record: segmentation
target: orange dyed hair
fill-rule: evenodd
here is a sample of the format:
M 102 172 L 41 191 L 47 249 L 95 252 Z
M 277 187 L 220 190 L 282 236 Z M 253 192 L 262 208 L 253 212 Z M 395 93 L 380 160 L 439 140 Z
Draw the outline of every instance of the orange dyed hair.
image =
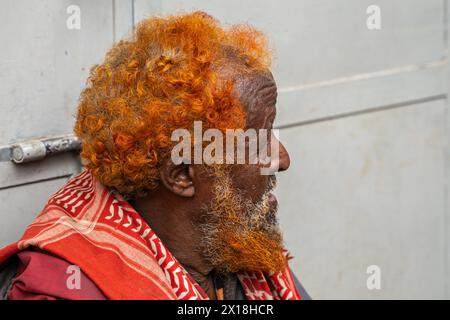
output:
M 120 41 L 108 52 L 103 63 L 92 68 L 87 86 L 81 94 L 74 132 L 82 141 L 81 157 L 84 165 L 89 168 L 100 182 L 109 187 L 115 189 L 127 198 L 141 196 L 158 185 L 159 176 L 158 171 L 160 161 L 174 144 L 170 138 L 174 129 L 181 128 L 192 130 L 194 121 L 202 121 L 204 130 L 214 127 L 220 129 L 245 127 L 245 112 L 239 101 L 232 95 L 233 83 L 230 79 L 224 79 L 219 76 L 219 69 L 227 65 L 232 65 L 234 70 L 244 74 L 268 70 L 270 59 L 264 35 L 247 25 L 236 25 L 226 29 L 220 26 L 216 20 L 201 11 L 189 14 L 164 17 L 152 17 L 143 21 L 137 26 L 130 39 Z

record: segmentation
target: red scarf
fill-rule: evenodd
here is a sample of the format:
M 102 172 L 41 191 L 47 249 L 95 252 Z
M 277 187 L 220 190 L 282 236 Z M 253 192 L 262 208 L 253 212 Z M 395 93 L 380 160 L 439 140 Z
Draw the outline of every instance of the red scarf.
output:
M 23 249 L 34 246 L 60 257 L 78 266 L 103 292 L 109 299 L 209 299 L 204 291 L 186 271 L 132 206 L 116 193 L 109 190 L 96 180 L 88 169 L 71 180 L 61 189 L 51 197 L 41 213 L 27 229 L 20 240 L 0 250 L 0 264 Z M 237 273 L 247 299 L 251 300 L 274 299 L 300 299 L 300 295 L 295 287 L 290 269 L 287 265 L 283 272 L 267 274 L 258 271 Z

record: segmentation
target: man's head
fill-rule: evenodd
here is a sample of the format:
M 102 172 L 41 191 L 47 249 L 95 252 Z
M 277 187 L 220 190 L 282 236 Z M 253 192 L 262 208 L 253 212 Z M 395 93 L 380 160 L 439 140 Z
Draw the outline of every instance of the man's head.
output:
M 187 214 L 176 218 L 186 220 L 186 224 L 194 224 L 202 235 L 199 247 L 205 257 L 218 271 L 229 272 L 251 270 L 276 271 L 284 265 L 282 238 L 276 220 L 277 201 L 270 191 L 274 185 L 274 176 L 261 175 L 262 163 L 248 164 L 214 165 L 175 163 L 169 154 L 174 145 L 170 135 L 175 129 L 182 128 L 192 131 L 194 121 L 201 121 L 204 129 L 216 128 L 224 132 L 228 129 L 271 129 L 275 118 L 277 89 L 270 70 L 270 57 L 264 36 L 252 27 L 240 25 L 224 29 L 212 17 L 200 12 L 165 18 L 150 18 L 140 23 L 131 39 L 117 43 L 108 54 L 103 64 L 94 67 L 87 87 L 81 96 L 75 131 L 83 143 L 82 158 L 84 163 L 102 183 L 130 199 L 149 197 L 156 198 L 168 208 L 182 208 Z M 289 168 L 289 155 L 280 143 L 279 156 L 272 159 L 280 171 Z M 268 146 L 279 142 L 274 135 L 269 135 Z

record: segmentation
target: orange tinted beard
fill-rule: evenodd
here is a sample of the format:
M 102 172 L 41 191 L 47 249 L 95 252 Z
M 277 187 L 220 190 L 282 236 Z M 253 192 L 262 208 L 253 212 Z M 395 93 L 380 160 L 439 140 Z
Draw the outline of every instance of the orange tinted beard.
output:
M 207 211 L 207 221 L 201 227 L 203 234 L 203 246 L 206 257 L 219 273 L 234 273 L 240 271 L 254 271 L 273 272 L 282 270 L 285 266 L 286 260 L 283 251 L 283 240 L 281 232 L 277 223 L 269 221 L 268 216 L 270 209 L 268 201 L 268 191 L 258 203 L 253 203 L 249 200 L 243 198 L 241 192 L 233 187 L 230 177 L 226 172 L 215 168 L 216 182 L 214 193 L 215 197 Z

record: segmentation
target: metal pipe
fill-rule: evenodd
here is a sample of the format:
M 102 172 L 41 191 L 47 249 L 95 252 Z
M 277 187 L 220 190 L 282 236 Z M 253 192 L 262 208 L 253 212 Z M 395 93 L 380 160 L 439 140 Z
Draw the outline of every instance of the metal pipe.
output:
M 40 160 L 51 155 L 71 151 L 77 151 L 81 149 L 81 142 L 76 136 L 72 134 L 67 135 L 35 139 L 27 141 L 15 143 L 8 147 L 3 149 L 3 154 L 8 154 L 8 148 L 9 150 L 9 156 L 10 160 L 17 164 Z

